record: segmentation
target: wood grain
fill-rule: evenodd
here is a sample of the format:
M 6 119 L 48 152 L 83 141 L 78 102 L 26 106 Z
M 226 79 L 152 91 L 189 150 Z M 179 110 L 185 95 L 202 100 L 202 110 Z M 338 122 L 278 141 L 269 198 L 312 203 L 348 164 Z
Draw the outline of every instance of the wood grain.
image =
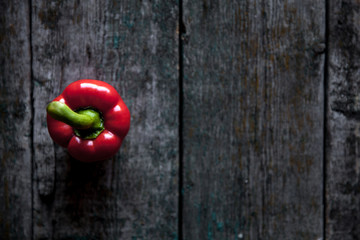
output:
M 360 6 L 357 0 L 328 1 L 328 8 L 323 1 L 228 0 L 220 1 L 108 0 L 70 1 L 54 0 L 10 1 L 0 0 L 0 239 L 180 239 L 275 239 L 348 240 L 359 239 L 360 233 L 359 89 L 359 58 Z M 107 81 L 118 90 L 132 113 L 131 129 L 118 154 L 108 161 L 88 164 L 71 159 L 66 150 L 54 144 L 47 131 L 45 106 L 70 83 L 83 77 Z M 179 172 L 183 174 L 181 213 L 178 216 Z M 328 38 L 325 43 L 325 12 L 327 8 Z M 179 139 L 179 114 L 183 117 L 181 127 L 183 139 Z M 183 4 L 183 17 L 179 23 L 179 4 Z M 179 170 L 179 150 L 184 159 Z M 183 96 L 183 104 L 178 103 L 180 91 Z M 179 31 L 181 35 L 181 52 L 179 52 Z M 179 88 L 179 70 L 182 77 Z
M 331 0 L 329 3 L 329 19 L 328 80 L 327 131 L 327 145 L 326 149 L 327 169 L 326 193 L 327 204 L 326 219 L 327 223 L 326 227 L 327 239 L 332 240 L 348 240 L 359 239 L 360 233 L 360 157 L 359 151 L 360 137 L 359 131 L 360 127 L 359 117 L 360 112 L 359 103 L 360 92 L 359 77 L 360 64 L 358 60 L 360 56 L 360 48 L 357 41 L 360 37 L 360 8 L 359 1 L 335 1 Z
M 33 57 L 35 116 L 35 153 L 38 184 L 34 189 L 34 239 L 177 239 L 178 181 L 178 37 L 177 33 L 178 9 L 177 1 L 101 1 L 97 0 L 85 1 L 48 1 L 32 0 Z M 113 159 L 100 163 L 86 164 L 75 161 L 68 155 L 66 150 L 52 144 L 46 132 L 44 107 L 71 82 L 84 78 L 90 78 L 103 80 L 113 85 L 120 93 L 131 113 L 132 119 L 130 131 L 119 152 Z
M 32 172 L 31 143 L 32 132 L 31 123 L 32 112 L 31 103 L 31 81 L 30 56 L 29 5 L 25 2 L 16 0 L 12 1 L 1 0 L 0 5 L 0 113 L 0 155 L 1 159 L 0 172 L 0 238 L 5 240 L 8 239 L 31 239 L 32 216 L 31 214 L 32 194 L 31 190 L 32 188 L 31 176 Z
M 184 239 L 323 239 L 323 120 L 325 25 L 325 1 L 230 1 L 183 1 L 185 32 L 182 37 L 184 46 L 184 152 L 183 225 Z

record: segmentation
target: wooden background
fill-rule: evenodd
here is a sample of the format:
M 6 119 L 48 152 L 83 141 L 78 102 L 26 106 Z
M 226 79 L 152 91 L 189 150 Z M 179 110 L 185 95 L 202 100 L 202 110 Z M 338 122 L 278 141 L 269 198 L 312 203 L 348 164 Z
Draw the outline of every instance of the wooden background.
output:
M 197 240 L 275 239 L 348 240 L 360 239 L 360 4 L 357 0 L 107 0 L 27 0 L 0 0 L 0 239 L 60 239 L 64 240 L 117 239 L 143 240 L 148 239 Z M 70 157 L 66 150 L 53 143 L 47 131 L 45 106 L 71 82 L 84 78 L 104 80 L 117 88 L 132 113 L 131 129 L 118 154 L 108 161 L 90 164 L 80 163 Z

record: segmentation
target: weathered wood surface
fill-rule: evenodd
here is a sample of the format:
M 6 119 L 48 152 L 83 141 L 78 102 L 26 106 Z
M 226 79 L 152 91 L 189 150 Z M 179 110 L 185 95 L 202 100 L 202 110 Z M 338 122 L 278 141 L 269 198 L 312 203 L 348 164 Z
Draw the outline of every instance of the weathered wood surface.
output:
M 313 0 L 295 1 L 256 0 L 192 1 L 160 0 L 68 1 L 54 0 L 10 1 L 0 0 L 0 157 L 0 239 L 269 239 L 354 240 L 360 237 L 359 109 L 358 78 L 360 4 L 357 0 L 327 1 Z M 70 83 L 81 78 L 93 78 L 107 81 L 118 89 L 132 114 L 131 130 L 117 156 L 103 163 L 85 164 L 73 160 L 63 148 L 53 144 L 46 129 L 45 106 Z M 183 181 L 179 187 L 179 173 Z M 182 196 L 178 204 L 180 186 Z M 180 17 L 179 5 L 183 10 Z M 326 23 L 328 32 L 325 40 Z
M 358 40 L 360 37 L 360 6 L 359 1 L 351 0 L 338 1 L 332 0 L 329 3 L 329 14 L 328 77 L 327 133 L 326 160 L 327 158 L 326 195 L 327 202 L 326 219 L 327 223 L 326 227 L 327 239 L 332 240 L 347 240 L 360 239 L 360 144 L 360 123 L 359 119 L 360 109 L 360 87 L 359 83 L 360 76 L 359 72 L 360 68 L 360 49 Z
M 32 195 L 31 191 L 32 187 L 31 178 L 32 169 L 31 164 L 31 138 L 32 134 L 31 121 L 31 114 L 32 110 L 31 105 L 30 56 L 29 5 L 25 2 L 16 0 L 12 1 L 1 0 L 0 3 L 0 114 L 0 155 L 1 159 L 0 172 L 0 239 L 30 239 L 32 230 L 32 217 L 31 213 L 32 201 Z
M 325 1 L 275 1 L 271 0 L 253 1 L 196 1 L 184 0 L 183 11 L 184 31 L 183 35 L 184 63 L 184 139 L 183 234 L 185 239 L 323 239 L 323 105 L 325 26 Z
M 178 21 L 178 6 L 176 1 L 97 1 L 58 1 L 32 0 L 32 34 L 35 118 L 34 125 L 35 176 L 33 213 L 34 219 L 34 239 L 173 239 L 177 238 L 178 160 L 178 37 L 176 30 Z M 69 83 L 82 78 L 92 78 L 106 81 L 119 90 L 132 115 L 130 131 L 122 146 L 118 155 L 109 161 L 85 165 L 70 158 L 66 151 L 52 143 L 46 130 L 45 109 L 46 104 L 59 94 Z

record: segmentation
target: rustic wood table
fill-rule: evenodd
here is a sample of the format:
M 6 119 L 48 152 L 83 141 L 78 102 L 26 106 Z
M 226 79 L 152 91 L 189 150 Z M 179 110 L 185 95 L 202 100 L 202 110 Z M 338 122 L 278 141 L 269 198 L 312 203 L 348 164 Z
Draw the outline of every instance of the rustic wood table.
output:
M 360 240 L 360 5 L 356 0 L 93 0 L 86 1 L 74 0 L 0 0 L 0 239 L 65 240 L 115 239 L 230 240 L 252 239 L 297 240 Z M 45 106 L 71 82 L 85 78 L 104 80 L 117 88 L 132 113 L 130 132 L 117 155 L 108 161 L 88 164 L 71 159 L 66 150 L 53 143 L 47 131 Z

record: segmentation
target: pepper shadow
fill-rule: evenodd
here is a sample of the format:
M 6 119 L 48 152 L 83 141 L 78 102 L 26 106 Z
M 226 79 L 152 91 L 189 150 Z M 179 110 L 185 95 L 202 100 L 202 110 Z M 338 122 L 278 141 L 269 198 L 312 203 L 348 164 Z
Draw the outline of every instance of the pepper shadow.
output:
M 57 217 L 57 222 L 68 221 L 74 228 L 82 229 L 85 225 L 89 226 L 96 232 L 100 233 L 103 228 L 105 223 L 115 217 L 112 216 L 113 208 L 116 204 L 116 195 L 112 193 L 114 187 L 112 183 L 114 165 L 115 159 L 110 159 L 105 161 L 89 163 L 81 162 L 71 157 L 66 150 L 59 149 L 60 153 L 56 163 L 56 170 L 57 174 L 55 200 L 55 211 L 59 213 Z M 57 228 L 62 228 L 58 224 Z

